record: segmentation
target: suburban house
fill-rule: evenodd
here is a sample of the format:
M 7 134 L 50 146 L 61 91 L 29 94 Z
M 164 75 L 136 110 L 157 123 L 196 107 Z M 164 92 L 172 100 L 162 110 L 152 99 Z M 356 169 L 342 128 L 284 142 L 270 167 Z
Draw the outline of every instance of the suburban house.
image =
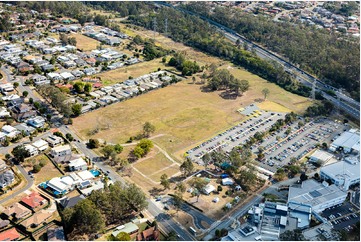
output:
M 48 142 L 51 147 L 55 147 L 55 146 L 60 144 L 64 141 L 63 140 L 61 137 L 53 135 L 51 135 L 45 139 L 46 141 L 47 142 Z
M 13 84 L 9 83 L 4 83 L 6 84 L 1 84 L 0 87 L 0 91 L 5 94 L 7 93 L 5 92 L 10 92 L 14 91 L 14 89 Z
M 51 149 L 51 154 L 54 158 L 57 157 L 61 157 L 69 155 L 73 154 L 72 153 L 70 145 L 62 145 L 64 146 L 55 147 Z
M 27 208 L 19 203 L 16 203 L 4 209 L 2 212 L 3 213 L 9 218 L 11 217 L 14 219 L 18 220 L 26 217 L 30 215 L 31 215 L 32 211 Z
M 139 241 L 159 241 L 160 235 L 160 233 L 158 229 L 155 228 L 157 227 L 151 227 L 147 229 L 138 234 L 136 240 Z
M 15 128 L 9 125 L 4 125 L 1 129 L 2 132 L 6 134 L 6 137 L 13 138 L 17 136 L 17 135 L 21 133 Z
M 4 160 L 0 159 L 0 172 L 6 170 L 8 167 L 5 162 Z
M 63 227 L 58 227 L 54 228 L 49 228 L 47 231 L 47 240 L 50 241 L 66 241 L 64 232 Z
M 209 184 L 205 186 L 203 190 L 203 192 L 207 195 L 208 195 L 214 191 L 216 190 L 214 186 L 210 184 Z
M 0 174 L 0 188 L 4 188 L 8 186 L 13 183 L 15 179 L 14 174 L 11 170 L 6 170 L 5 172 L 1 173 Z
M 41 116 L 36 116 L 36 117 L 28 119 L 27 122 L 27 124 L 35 128 L 40 128 L 44 127 L 45 123 L 45 119 Z
M 72 171 L 82 171 L 87 170 L 88 166 L 87 168 L 87 162 L 82 158 L 76 158 L 78 159 L 71 160 L 69 163 L 69 170 Z
M 47 74 L 47 78 L 49 78 L 51 80 L 55 81 L 59 81 L 63 79 L 63 78 L 60 74 L 52 72 L 48 73 Z
M 37 192 L 35 192 L 35 191 L 30 194 L 22 199 L 21 202 L 31 209 L 35 210 L 34 209 L 47 203 L 47 200 L 43 197 Z
M 22 104 L 15 106 L 12 108 L 13 116 L 17 121 L 20 121 L 24 119 L 30 118 L 36 116 L 36 111 L 32 110 L 32 108 L 28 105 L 24 103 L 20 103 Z
M 48 147 L 49 147 L 47 142 L 41 139 L 39 140 L 38 140 L 32 143 L 32 146 L 36 148 L 39 152 L 42 152 L 48 149 Z
M 0 107 L 0 118 L 10 117 L 8 116 L 10 116 L 10 112 L 8 111 L 7 110 L 5 107 Z
M 29 144 L 25 144 L 24 146 L 26 151 L 27 150 L 29 152 L 30 156 L 34 156 L 38 154 L 39 153 L 37 148 L 36 148 L 33 146 Z
M 121 225 L 115 228 L 115 229 L 112 233 L 112 234 L 115 238 L 119 233 L 124 232 L 129 234 L 130 235 L 137 233 L 139 231 L 139 227 L 134 223 L 132 222 L 130 222 L 123 225 Z
M 48 219 L 52 217 L 53 212 L 49 212 L 45 210 L 41 210 L 29 218 L 23 221 L 21 224 L 23 226 L 27 229 L 31 227 L 31 228 L 35 228 L 42 224 L 43 224 L 48 221 Z
M 7 230 L 1 233 L 0 234 L 0 241 L 14 241 L 19 239 L 20 237 L 20 235 L 15 228 L 14 228 Z
M 44 76 L 37 74 L 35 74 L 31 79 L 33 80 L 35 85 L 39 85 L 48 84 L 50 83 L 50 80 L 49 80 Z
M 20 132 L 25 134 L 27 136 L 33 133 L 33 131 L 34 133 L 36 129 L 23 123 L 21 123 L 13 127 L 15 128 Z
M 86 198 L 85 197 L 84 195 L 77 195 L 79 196 L 72 197 L 70 198 L 66 197 L 60 200 L 59 201 L 60 205 L 65 209 L 65 208 L 69 208 L 73 207 L 80 201 Z
M 10 221 L 8 220 L 2 220 L 0 217 L 0 229 L 2 229 L 6 227 L 10 224 Z

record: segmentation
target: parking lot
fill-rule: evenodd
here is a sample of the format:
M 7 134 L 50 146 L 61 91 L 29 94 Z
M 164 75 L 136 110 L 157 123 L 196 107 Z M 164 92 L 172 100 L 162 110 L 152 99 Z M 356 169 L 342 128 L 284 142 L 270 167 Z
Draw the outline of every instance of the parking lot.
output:
M 255 153 L 258 153 L 258 148 L 262 146 L 264 149 L 265 158 L 260 163 L 258 160 L 258 165 L 261 167 L 274 172 L 280 167 L 282 167 L 290 163 L 291 158 L 300 159 L 315 148 L 317 144 L 321 144 L 325 142 L 329 144 L 334 137 L 343 132 L 346 127 L 342 124 L 325 119 L 319 119 L 321 120 L 312 121 L 307 123 L 303 126 L 299 128 L 298 122 L 286 126 L 282 129 L 264 139 L 264 141 L 253 146 L 251 150 Z M 288 134 L 286 133 L 288 129 L 292 131 Z M 305 120 L 298 120 L 303 122 Z
M 190 158 L 197 163 L 202 165 L 203 163 L 201 159 L 205 153 L 209 153 L 220 148 L 227 152 L 231 151 L 233 147 L 243 144 L 251 137 L 257 132 L 263 132 L 267 130 L 279 119 L 283 119 L 285 115 L 284 113 L 279 113 L 256 110 L 254 110 L 253 113 L 249 114 L 249 119 L 233 127 L 203 143 L 190 150 L 187 152 Z
M 350 231 L 352 226 L 353 225 L 360 220 L 359 215 L 359 211 L 352 205 L 348 202 L 345 203 L 328 209 L 324 210 L 321 215 L 330 221 L 332 225 L 333 225 L 335 229 L 343 229 L 347 231 Z

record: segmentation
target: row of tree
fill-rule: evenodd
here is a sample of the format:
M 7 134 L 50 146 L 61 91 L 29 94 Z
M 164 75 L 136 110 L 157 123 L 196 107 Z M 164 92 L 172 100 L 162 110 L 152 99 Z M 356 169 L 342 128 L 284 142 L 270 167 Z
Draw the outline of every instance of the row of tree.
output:
M 197 62 L 186 59 L 186 56 L 184 52 L 176 52 L 173 57 L 172 56 L 168 63 L 168 64 L 175 67 L 180 71 L 182 72 L 182 75 L 190 76 L 200 71 L 200 68 Z

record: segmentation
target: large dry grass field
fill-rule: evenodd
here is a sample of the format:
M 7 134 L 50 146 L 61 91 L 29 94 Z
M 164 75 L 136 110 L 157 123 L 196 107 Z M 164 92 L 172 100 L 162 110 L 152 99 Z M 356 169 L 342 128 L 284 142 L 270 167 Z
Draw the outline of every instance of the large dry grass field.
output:
M 84 51 L 89 51 L 97 49 L 97 46 L 100 45 L 100 42 L 96 40 L 78 33 L 73 33 L 69 35 L 71 36 L 69 37 L 75 37 L 77 42 L 76 47 L 81 50 Z
M 103 84 L 106 85 L 110 85 L 127 80 L 131 76 L 135 78 L 152 72 L 158 71 L 158 68 L 165 69 L 170 69 L 174 70 L 174 68 L 172 67 L 167 66 L 163 63 L 161 62 L 161 58 L 160 58 L 149 61 L 138 63 L 133 65 L 127 66 L 117 69 L 109 71 L 104 72 L 96 75 L 96 76 L 101 78 Z
M 128 140 L 130 136 L 134 136 L 142 130 L 142 126 L 147 120 L 156 126 L 156 134 L 166 134 L 175 150 L 180 150 L 197 142 L 211 136 L 218 131 L 228 127 L 237 121 L 241 120 L 242 116 L 235 111 L 240 107 L 240 99 L 234 100 L 226 100 L 222 98 L 216 93 L 206 93 L 201 91 L 199 85 L 191 84 L 186 80 L 165 88 L 150 92 L 129 100 L 100 109 L 82 116 L 75 119 L 73 129 L 84 138 L 89 138 L 88 132 L 97 127 L 102 127 L 110 124 L 110 129 L 101 131 L 93 137 L 96 138 L 101 138 L 113 143 L 124 143 Z
M 62 176 L 62 175 L 54 165 L 46 156 L 42 154 L 35 157 L 29 159 L 25 161 L 27 165 L 26 170 L 28 171 L 32 171 L 32 167 L 31 164 L 37 164 L 41 161 L 45 161 L 46 165 L 37 173 L 33 174 L 35 178 L 35 182 L 34 180 L 35 185 L 37 185 L 41 183 L 49 180 L 55 177 L 59 177 Z
M 81 116 L 75 119 L 73 129 L 85 139 L 90 138 L 88 132 L 98 127 L 103 130 L 91 137 L 96 138 L 101 138 L 114 143 L 124 143 L 128 140 L 130 136 L 134 136 L 142 130 L 142 126 L 147 120 L 156 126 L 156 134 L 164 134 L 165 136 L 154 139 L 155 142 L 179 159 L 188 148 L 201 141 L 211 137 L 219 131 L 226 129 L 235 123 L 240 121 L 244 118 L 236 110 L 263 98 L 262 89 L 266 87 L 271 91 L 267 99 L 278 104 L 272 106 L 279 108 L 280 107 L 302 113 L 310 102 L 305 98 L 287 92 L 276 85 L 268 82 L 257 76 L 238 68 L 230 67 L 229 69 L 238 79 L 245 79 L 250 81 L 250 89 L 242 96 L 235 99 L 224 99 L 220 96 L 220 92 L 201 92 L 201 85 L 191 84 L 189 80 L 185 80 L 172 86 L 150 92 L 129 100 L 109 106 Z M 264 108 L 269 109 L 271 102 L 267 102 Z M 102 127 L 108 126 L 109 123 L 111 129 L 102 129 Z M 136 69 L 133 70 L 140 73 L 142 70 Z M 145 75 L 149 72 L 143 70 Z

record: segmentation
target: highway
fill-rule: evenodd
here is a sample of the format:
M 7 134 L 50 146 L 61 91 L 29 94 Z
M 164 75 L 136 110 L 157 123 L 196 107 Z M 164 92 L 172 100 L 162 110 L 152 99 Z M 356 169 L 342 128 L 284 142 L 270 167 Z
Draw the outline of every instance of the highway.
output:
M 242 42 L 247 43 L 256 53 L 260 58 L 265 59 L 272 60 L 283 66 L 286 72 L 292 73 L 296 76 L 296 80 L 309 87 L 312 87 L 315 81 L 315 85 L 316 91 L 320 91 L 324 97 L 326 99 L 330 101 L 337 107 L 343 110 L 348 114 L 353 117 L 359 120 L 360 116 L 360 103 L 354 100 L 343 93 L 339 90 L 331 86 L 324 83 L 320 80 L 301 69 L 295 65 L 286 60 L 282 57 L 274 53 L 255 43 L 250 41 L 235 31 L 212 20 L 193 12 L 172 5 L 164 2 L 159 2 L 155 3 L 165 6 L 170 7 L 188 14 L 200 17 L 202 19 L 217 27 L 219 32 L 223 33 L 225 37 L 234 42 L 236 42 L 238 38 Z M 337 96 L 337 98 L 332 97 L 324 92 L 326 91 L 334 91 Z

